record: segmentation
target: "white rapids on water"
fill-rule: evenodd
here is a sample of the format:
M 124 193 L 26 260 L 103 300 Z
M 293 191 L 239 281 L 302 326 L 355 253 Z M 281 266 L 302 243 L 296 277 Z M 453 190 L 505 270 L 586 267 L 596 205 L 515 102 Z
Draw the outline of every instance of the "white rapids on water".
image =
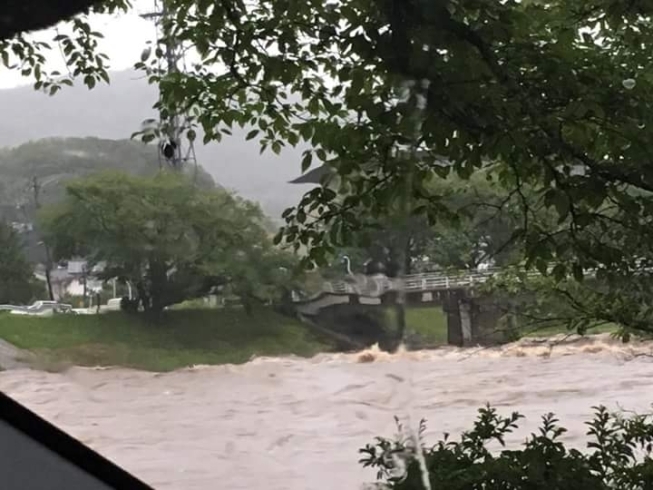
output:
M 214 490 L 218 488 L 257 490 L 307 490 L 358 489 L 375 478 L 375 473 L 358 465 L 358 449 L 378 435 L 391 436 L 395 433 L 394 415 L 404 415 L 409 408 L 414 425 L 421 417 L 428 418 L 427 442 L 436 442 L 445 430 L 455 435 L 471 426 L 478 408 L 488 402 L 506 414 L 516 409 L 527 417 L 510 443 L 521 442 L 536 428 L 543 414 L 553 410 L 569 430 L 565 440 L 580 447 L 583 443 L 586 422 L 596 404 L 645 412 L 653 401 L 653 358 L 643 355 L 653 351 L 651 343 L 620 344 L 602 335 L 548 347 L 529 340 L 494 349 L 444 349 L 387 355 L 374 349 L 358 354 L 324 354 L 311 359 L 258 359 L 240 366 L 192 367 L 163 375 L 122 369 L 70 369 L 59 374 L 20 369 L 0 373 L 0 389 L 87 444 L 159 490 Z

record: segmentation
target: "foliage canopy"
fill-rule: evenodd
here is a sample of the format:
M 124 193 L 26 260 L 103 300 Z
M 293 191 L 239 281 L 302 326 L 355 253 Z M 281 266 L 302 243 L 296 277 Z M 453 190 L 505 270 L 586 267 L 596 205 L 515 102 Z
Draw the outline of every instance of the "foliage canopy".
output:
M 33 275 L 31 267 L 24 254 L 20 236 L 8 223 L 0 221 L 0 304 L 26 304 L 36 296 L 39 290 L 44 291 L 44 286 L 39 287 Z
M 257 206 L 220 189 L 204 190 L 198 189 L 181 176 L 163 173 L 152 178 L 136 177 L 118 173 L 104 173 L 70 183 L 67 188 L 67 197 L 63 204 L 44 213 L 43 220 L 47 238 L 57 259 L 86 257 L 90 266 L 102 265 L 101 278 L 128 281 L 135 286 L 138 301 L 146 311 L 160 312 L 166 306 L 188 299 L 203 296 L 218 287 L 230 286 L 245 299 L 256 297 L 258 287 L 272 285 L 277 277 L 274 273 L 282 263 L 282 253 L 273 248 L 263 225 L 263 215 Z
M 188 110 L 208 141 L 217 141 L 235 125 L 251 128 L 249 139 L 259 139 L 262 149 L 279 152 L 284 145 L 310 144 L 301 165 L 305 169 L 318 160 L 334 168 L 341 178 L 340 188 L 321 187 L 308 192 L 298 206 L 284 214 L 287 222 L 280 239 L 309 247 L 309 260 L 319 264 L 370 218 L 387 217 L 399 201 L 413 203 L 404 210 L 434 223 L 450 212 L 437 191 L 427 185 L 435 177 L 454 172 L 465 178 L 485 166 L 510 195 L 518 197 L 521 219 L 511 238 L 522 243 L 526 264 L 546 273 L 555 269 L 555 277 L 581 280 L 588 270 L 597 273 L 604 285 L 592 314 L 607 317 L 615 307 L 640 311 L 646 325 L 653 317 L 653 303 L 619 293 L 624 285 L 636 281 L 646 290 L 653 283 L 646 268 L 653 260 L 651 228 L 653 180 L 648 149 L 653 127 L 651 62 L 653 4 L 649 1 L 594 0 L 580 4 L 573 0 L 481 2 L 474 0 L 363 0 L 288 2 L 284 0 L 236 1 L 163 0 L 168 15 L 160 45 L 144 55 L 138 64 L 162 90 L 158 108 L 165 115 Z M 58 38 L 73 75 L 81 75 L 89 88 L 106 76 L 106 67 L 85 17 L 71 22 L 76 35 Z M 43 45 L 18 37 L 0 47 L 5 65 L 18 65 L 36 78 L 36 87 L 56 92 L 56 75 L 43 73 Z M 163 71 L 163 45 L 173 39 L 196 53 L 196 60 L 186 73 Z M 97 11 L 127 7 L 123 1 L 107 1 L 96 6 Z M 534 209 L 548 207 L 557 219 L 541 219 Z
M 628 418 L 609 413 L 605 407 L 596 407 L 593 419 L 587 422 L 589 439 L 586 452 L 567 448 L 561 439 L 566 431 L 552 413 L 545 415 L 538 431 L 532 434 L 520 449 L 505 449 L 506 439 L 518 426 L 521 415 L 516 412 L 507 417 L 499 415 L 495 408 L 487 407 L 481 409 L 472 429 L 463 433 L 458 441 L 447 436 L 431 448 L 424 447 L 419 437 L 411 437 L 399 423 L 400 435 L 394 440 L 379 437 L 374 444 L 370 444 L 361 450 L 363 466 L 377 468 L 377 477 L 391 490 L 422 490 L 424 474 L 417 456 L 419 451 L 423 453 L 426 475 L 432 488 L 447 490 L 477 489 L 492 490 L 605 490 L 613 489 L 636 490 L 649 488 L 653 483 L 653 467 L 651 457 L 653 445 L 651 415 L 636 415 Z M 502 449 L 496 452 L 489 446 L 498 443 Z M 426 429 L 423 421 L 420 427 L 420 434 Z

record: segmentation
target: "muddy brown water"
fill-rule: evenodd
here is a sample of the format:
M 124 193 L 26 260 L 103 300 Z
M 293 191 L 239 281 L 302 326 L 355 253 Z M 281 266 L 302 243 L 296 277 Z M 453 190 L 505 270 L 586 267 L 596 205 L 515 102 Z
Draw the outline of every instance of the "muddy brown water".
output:
M 428 419 L 427 441 L 435 442 L 446 431 L 456 434 L 471 425 L 478 407 L 489 402 L 506 414 L 516 409 L 528 417 L 509 443 L 515 444 L 526 438 L 545 412 L 554 411 L 569 430 L 565 438 L 573 445 L 583 445 L 585 429 L 583 423 L 591 414 L 593 405 L 604 404 L 613 409 L 648 411 L 653 400 L 653 358 L 645 355 L 653 351 L 653 343 L 622 344 L 602 336 L 551 345 L 526 341 L 494 349 L 452 349 L 385 354 L 373 349 L 364 353 L 320 355 L 311 359 L 283 358 L 260 358 L 243 365 L 198 366 L 164 374 L 118 369 L 73 368 L 59 374 L 22 369 L 0 372 L 0 389 L 160 490 L 212 490 L 220 488 L 256 490 L 357 489 L 374 480 L 374 472 L 360 467 L 358 449 L 378 435 L 390 436 L 396 432 L 392 416 L 409 414 L 415 426 L 422 416 Z

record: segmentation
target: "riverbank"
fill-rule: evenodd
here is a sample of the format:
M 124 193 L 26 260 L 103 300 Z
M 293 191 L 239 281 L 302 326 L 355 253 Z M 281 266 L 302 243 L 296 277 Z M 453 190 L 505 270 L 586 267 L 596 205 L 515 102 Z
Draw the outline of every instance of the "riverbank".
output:
M 156 325 L 141 317 L 118 312 L 100 315 L 59 315 L 52 317 L 33 317 L 3 314 L 0 318 L 0 341 L 17 348 L 26 354 L 22 358 L 14 354 L 5 356 L 4 362 L 0 348 L 0 367 L 9 369 L 13 366 L 29 364 L 41 370 L 58 371 L 71 366 L 116 366 L 148 371 L 164 372 L 195 365 L 241 364 L 255 357 L 283 357 L 288 356 L 311 357 L 317 354 L 337 351 L 338 341 L 332 336 L 324 335 L 324 329 L 312 328 L 298 320 L 281 315 L 268 308 L 260 308 L 249 314 L 239 308 L 217 309 L 185 309 L 168 311 Z M 409 349 L 431 348 L 447 344 L 447 329 L 446 316 L 439 307 L 408 309 L 407 314 L 406 344 Z M 564 327 L 522 331 L 522 336 L 548 337 L 566 332 Z M 612 332 L 616 329 L 612 325 L 590 333 Z M 389 314 L 388 320 L 391 324 L 393 319 Z
M 282 356 L 293 355 L 305 357 L 334 350 L 330 342 L 313 334 L 301 322 L 281 315 L 269 309 L 255 310 L 250 316 L 243 309 L 172 310 L 166 313 L 158 323 L 154 324 L 138 316 L 127 315 L 119 312 L 100 315 L 60 315 L 42 318 L 3 314 L 0 320 L 0 338 L 35 355 L 39 368 L 47 370 L 59 370 L 71 365 L 82 366 L 119 366 L 149 371 L 169 371 L 193 365 L 236 364 L 246 362 L 256 356 Z
M 143 317 L 116 312 L 99 315 L 58 315 L 51 317 L 38 317 L 3 314 L 0 318 L 0 341 L 5 341 L 29 354 L 31 364 L 40 370 L 58 371 L 70 366 L 117 366 L 149 371 L 164 372 L 195 365 L 241 364 L 255 357 L 297 356 L 310 357 L 316 354 L 337 351 L 337 338 L 324 334 L 325 329 L 312 328 L 298 320 L 284 316 L 268 308 L 259 308 L 248 314 L 241 308 L 224 308 L 175 309 L 165 312 L 160 322 L 154 324 Z M 425 346 L 445 345 L 447 340 L 446 317 L 440 308 L 420 308 L 407 311 L 407 336 L 413 338 L 416 334 Z

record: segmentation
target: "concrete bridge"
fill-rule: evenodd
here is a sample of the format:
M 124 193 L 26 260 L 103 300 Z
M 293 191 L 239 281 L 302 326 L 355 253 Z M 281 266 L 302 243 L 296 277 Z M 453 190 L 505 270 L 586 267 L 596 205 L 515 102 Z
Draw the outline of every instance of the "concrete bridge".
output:
M 349 305 L 359 308 L 363 305 L 385 307 L 396 304 L 397 296 L 403 289 L 407 306 L 416 307 L 441 306 L 447 317 L 448 343 L 454 345 L 490 344 L 498 341 L 497 324 L 511 306 L 486 295 L 479 295 L 476 289 L 499 271 L 499 269 L 489 269 L 484 271 L 443 273 L 439 272 L 408 275 L 400 278 L 390 278 L 384 275 L 367 276 L 361 275 L 351 275 L 344 279 L 325 282 L 320 293 L 302 300 L 296 297 L 295 306 L 296 310 L 300 315 L 318 320 L 322 314 L 334 309 L 345 309 Z

